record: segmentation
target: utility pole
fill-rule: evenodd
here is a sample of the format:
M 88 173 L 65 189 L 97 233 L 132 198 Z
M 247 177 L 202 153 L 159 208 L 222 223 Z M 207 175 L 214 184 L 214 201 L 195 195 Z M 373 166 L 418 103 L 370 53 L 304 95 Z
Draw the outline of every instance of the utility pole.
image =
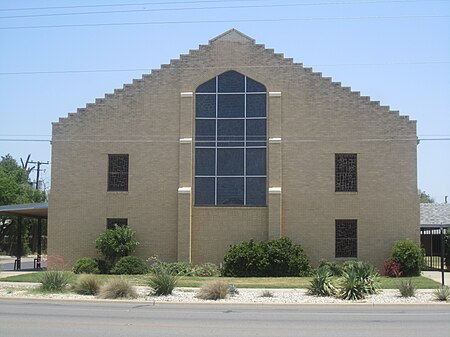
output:
M 49 164 L 48 160 L 47 162 L 36 161 L 38 162 L 33 161 L 29 161 L 29 163 L 33 164 L 37 164 L 37 168 L 36 183 L 36 188 L 38 191 L 39 187 L 39 179 L 41 167 L 41 165 L 47 165 Z
M 34 268 L 41 269 L 41 265 L 42 245 L 42 219 L 38 217 L 37 238 L 37 257 L 35 260 L 35 264 Z M 39 179 L 41 167 L 41 165 L 47 165 L 49 164 L 48 160 L 47 162 L 36 161 L 38 162 L 31 161 L 28 163 L 37 164 L 36 186 L 36 190 L 39 190 Z

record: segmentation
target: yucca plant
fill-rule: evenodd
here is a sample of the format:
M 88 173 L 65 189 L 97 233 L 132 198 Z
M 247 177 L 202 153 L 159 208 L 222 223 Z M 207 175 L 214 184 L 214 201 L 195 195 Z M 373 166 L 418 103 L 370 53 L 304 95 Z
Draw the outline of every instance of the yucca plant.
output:
M 100 278 L 94 275 L 90 274 L 85 274 L 81 276 L 77 279 L 77 280 L 72 286 L 72 290 L 78 294 L 85 295 L 97 295 L 103 283 Z
M 61 292 L 65 290 L 70 281 L 70 277 L 67 272 L 62 271 L 58 270 L 49 270 L 51 271 L 46 271 L 42 273 L 39 277 L 39 281 L 41 284 L 41 289 L 45 291 L 52 292 Z
M 307 292 L 309 295 L 320 296 L 332 296 L 336 294 L 336 288 L 332 282 L 332 272 L 328 266 L 324 265 L 324 266 L 318 268 L 309 286 Z
M 160 296 L 165 295 L 170 295 L 173 291 L 177 284 L 180 278 L 179 274 L 175 274 L 164 268 L 156 270 L 151 275 L 148 282 L 149 285 L 152 289 L 152 295 Z
M 357 300 L 364 299 L 367 295 L 376 294 L 379 290 L 379 276 L 374 267 L 365 262 L 359 261 L 351 261 L 344 264 L 342 276 L 339 280 L 339 284 L 338 297 L 343 299 L 352 300 Z
M 125 279 L 117 278 L 118 279 L 113 279 L 109 281 L 100 288 L 98 295 L 99 298 L 106 299 L 134 298 L 137 298 L 137 294 L 133 286 Z
M 398 285 L 398 288 L 400 293 L 402 297 L 415 297 L 416 293 L 416 287 L 411 278 L 407 280 L 401 280 Z
M 446 301 L 450 300 L 450 288 L 447 286 L 441 286 L 435 290 L 434 293 L 435 298 L 440 301 Z

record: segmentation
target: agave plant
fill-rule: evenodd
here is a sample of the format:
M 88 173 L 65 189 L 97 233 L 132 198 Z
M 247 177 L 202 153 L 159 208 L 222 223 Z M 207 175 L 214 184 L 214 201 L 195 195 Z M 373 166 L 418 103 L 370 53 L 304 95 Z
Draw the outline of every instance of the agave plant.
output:
M 379 290 L 379 276 L 374 267 L 367 263 L 360 261 L 352 262 L 346 263 L 343 269 L 342 276 L 339 281 L 339 286 L 338 297 L 349 300 L 359 300 L 364 299 L 367 295 L 376 294 Z
M 332 278 L 333 274 L 328 266 L 323 266 L 318 268 L 308 288 L 308 294 L 318 296 L 331 296 L 335 295 L 337 291 L 336 287 L 332 284 Z

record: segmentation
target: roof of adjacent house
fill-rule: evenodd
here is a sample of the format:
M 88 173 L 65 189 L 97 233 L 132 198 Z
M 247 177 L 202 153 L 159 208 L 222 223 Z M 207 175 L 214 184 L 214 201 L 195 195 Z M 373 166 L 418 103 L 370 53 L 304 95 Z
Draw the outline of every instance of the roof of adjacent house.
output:
M 420 203 L 420 223 L 421 227 L 450 227 L 450 204 L 428 203 Z

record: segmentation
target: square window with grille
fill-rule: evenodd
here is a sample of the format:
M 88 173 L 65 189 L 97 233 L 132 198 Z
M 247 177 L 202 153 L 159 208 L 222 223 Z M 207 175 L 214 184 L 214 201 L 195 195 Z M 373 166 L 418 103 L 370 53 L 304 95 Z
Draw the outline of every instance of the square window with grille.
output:
M 109 154 L 108 173 L 108 191 L 128 191 L 128 186 L 129 154 L 113 154 L 115 155 Z
M 335 192 L 357 192 L 357 154 L 335 154 Z
M 128 219 L 126 218 L 107 218 L 107 229 L 113 229 L 115 226 L 116 225 L 120 227 L 124 227 L 128 226 Z
M 357 220 L 336 220 L 335 223 L 336 230 L 335 239 L 335 258 L 357 258 Z

